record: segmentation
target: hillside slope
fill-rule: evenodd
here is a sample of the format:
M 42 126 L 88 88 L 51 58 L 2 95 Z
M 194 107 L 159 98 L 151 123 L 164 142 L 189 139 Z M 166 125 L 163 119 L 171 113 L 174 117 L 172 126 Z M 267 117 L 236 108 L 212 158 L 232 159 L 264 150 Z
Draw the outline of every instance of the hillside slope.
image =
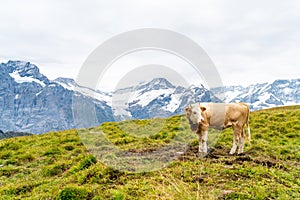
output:
M 145 132 L 139 132 L 134 127 L 141 125 L 157 124 L 160 119 L 154 122 L 149 120 L 126 121 L 117 123 L 113 122 L 105 123 L 98 127 L 78 131 L 72 130 L 0 140 L 0 199 L 232 199 L 236 198 L 245 199 L 300 199 L 300 106 L 287 107 L 258 111 L 251 114 L 250 123 L 252 130 L 252 145 L 246 144 L 244 156 L 228 156 L 232 141 L 232 130 L 227 130 L 218 136 L 218 140 L 214 141 L 210 140 L 210 145 L 215 144 L 208 156 L 203 159 L 197 158 L 197 137 L 192 138 L 188 150 L 162 170 L 140 173 L 135 173 L 119 171 L 103 164 L 87 151 L 79 135 L 85 132 L 103 131 L 111 142 L 125 151 L 143 153 L 167 145 L 173 141 L 177 134 L 186 134 L 190 133 L 185 117 L 177 116 L 164 120 L 163 127 L 154 131 L 151 129 L 159 126 L 148 126 L 147 132 L 154 132 L 148 138 Z M 212 131 L 210 135 L 217 134 Z

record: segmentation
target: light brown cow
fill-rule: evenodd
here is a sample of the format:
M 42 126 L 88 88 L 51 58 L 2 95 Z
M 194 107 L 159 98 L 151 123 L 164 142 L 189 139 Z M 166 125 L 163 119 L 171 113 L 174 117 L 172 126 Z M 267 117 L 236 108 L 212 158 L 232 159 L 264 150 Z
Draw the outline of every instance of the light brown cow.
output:
M 250 144 L 250 131 L 249 120 L 250 110 L 247 104 L 243 103 L 231 103 L 227 104 L 221 103 L 197 103 L 189 105 L 185 110 L 190 126 L 191 130 L 196 133 L 199 137 L 199 152 L 207 154 L 207 136 L 209 127 L 214 128 L 220 130 L 227 128 L 232 127 L 234 131 L 233 145 L 231 149 L 230 154 L 234 154 L 236 152 L 237 146 L 239 146 L 238 153 L 239 154 L 243 153 L 244 149 L 244 140 L 245 136 L 244 131 L 244 126 L 246 123 L 247 129 L 247 138 Z

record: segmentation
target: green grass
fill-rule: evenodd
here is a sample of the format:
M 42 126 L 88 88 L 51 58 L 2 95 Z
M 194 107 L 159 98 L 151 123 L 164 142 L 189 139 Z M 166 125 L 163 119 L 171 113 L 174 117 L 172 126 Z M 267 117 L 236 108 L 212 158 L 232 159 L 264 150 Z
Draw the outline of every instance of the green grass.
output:
M 196 136 L 191 132 L 184 116 L 176 116 L 166 119 L 141 120 L 103 123 L 98 127 L 79 130 L 71 130 L 0 140 L 0 199 L 300 199 L 300 106 L 293 106 L 264 110 L 251 113 L 250 123 L 252 138 L 252 145 L 246 143 L 244 156 L 228 156 L 232 143 L 232 130 L 229 129 L 221 133 L 211 130 L 209 134 L 209 144 L 212 148 L 208 156 L 202 159 L 197 156 L 198 145 Z M 185 149 L 185 154 L 176 154 Z

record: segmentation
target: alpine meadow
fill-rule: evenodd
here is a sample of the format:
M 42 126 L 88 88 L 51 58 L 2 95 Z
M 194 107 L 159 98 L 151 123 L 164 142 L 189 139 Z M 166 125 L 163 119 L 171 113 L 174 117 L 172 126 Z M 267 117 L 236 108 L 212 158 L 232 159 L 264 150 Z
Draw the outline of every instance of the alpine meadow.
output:
M 288 106 L 251 112 L 250 120 L 252 144 L 246 143 L 244 155 L 228 155 L 232 144 L 232 129 L 221 132 L 210 131 L 209 135 L 218 135 L 217 141 L 209 139 L 210 152 L 206 157 L 200 159 L 198 155 L 198 141 L 196 135 L 191 132 L 185 116 L 179 115 L 164 119 L 156 119 L 115 122 L 104 122 L 100 126 L 87 129 L 71 130 L 11 138 L 0 140 L 0 199 L 117 199 L 271 199 L 300 199 L 300 106 Z M 138 153 L 149 152 L 167 145 L 178 135 L 193 135 L 186 151 L 162 169 L 153 171 L 136 173 L 123 171 L 104 164 L 88 151 L 87 147 L 83 143 L 80 134 L 92 131 L 103 132 L 112 143 L 125 151 Z M 130 131 L 135 124 L 146 125 L 154 120 L 165 120 L 164 125 L 159 132 L 147 137 L 147 131 L 139 137 Z

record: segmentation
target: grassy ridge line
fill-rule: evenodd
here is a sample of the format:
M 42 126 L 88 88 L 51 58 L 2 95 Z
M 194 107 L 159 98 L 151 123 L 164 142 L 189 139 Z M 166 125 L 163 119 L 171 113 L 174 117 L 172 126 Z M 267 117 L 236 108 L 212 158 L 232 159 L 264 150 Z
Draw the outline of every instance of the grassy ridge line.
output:
M 181 157 L 162 170 L 138 174 L 121 172 L 99 162 L 93 155 L 89 154 L 81 139 L 77 130 L 72 130 L 0 140 L 0 199 L 154 199 L 300 199 L 300 180 L 300 106 L 289 107 L 264 110 L 251 113 L 250 123 L 252 130 L 253 143 L 250 147 L 247 143 L 245 148 L 246 152 L 244 156 L 228 156 L 232 141 L 232 130 L 227 130 L 219 136 L 217 141 L 210 140 L 210 144 L 216 144 L 206 159 L 199 159 L 196 154 L 197 150 L 197 139 L 192 137 L 190 149 Z M 188 125 L 184 117 L 176 116 L 168 119 L 154 120 L 138 120 L 129 122 L 111 123 L 105 123 L 100 126 L 80 131 L 103 131 L 112 143 L 127 151 L 144 152 L 161 147 L 173 141 L 177 134 L 185 135 L 190 133 Z M 145 128 L 138 130 L 139 125 Z M 210 135 L 217 134 L 210 131 Z
M 284 111 L 291 110 L 293 111 L 298 110 L 300 109 L 300 105 L 291 105 L 287 106 L 281 106 L 270 108 L 269 108 L 262 110 L 254 111 L 257 112 L 263 111 L 276 110 L 280 110 Z

